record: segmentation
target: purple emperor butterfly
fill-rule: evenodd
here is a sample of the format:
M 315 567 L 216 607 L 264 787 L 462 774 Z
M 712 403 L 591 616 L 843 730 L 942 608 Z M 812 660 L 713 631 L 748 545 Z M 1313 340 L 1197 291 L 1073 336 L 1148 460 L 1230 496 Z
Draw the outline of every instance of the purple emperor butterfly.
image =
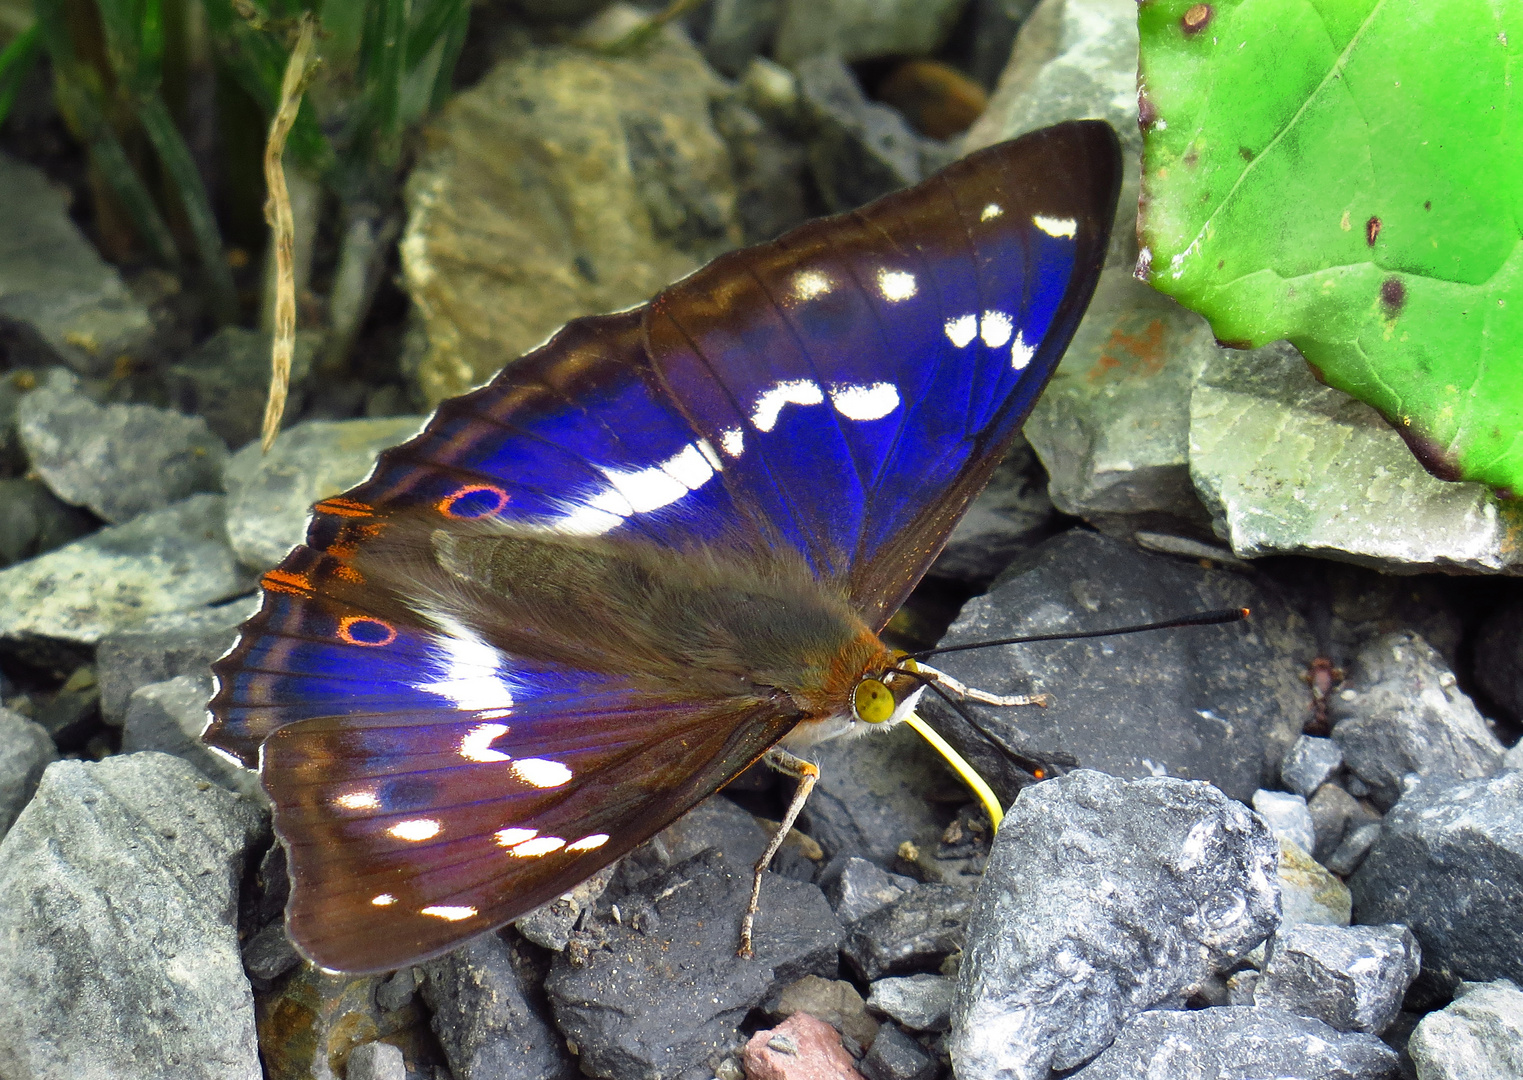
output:
M 479 390 L 444 403 L 420 436 L 385 453 L 364 484 L 315 506 L 306 541 L 263 578 L 264 602 L 222 661 L 206 741 L 260 770 L 291 865 L 290 932 L 305 955 L 328 969 L 373 973 L 432 957 L 547 902 L 644 841 L 780 743 L 791 748 L 904 720 L 920 691 L 877 635 L 924 573 L 1018 430 L 1077 327 L 1103 264 L 1121 176 L 1117 137 L 1103 122 L 1068 122 L 973 154 L 915 187 L 716 260 L 634 311 L 574 321 Z

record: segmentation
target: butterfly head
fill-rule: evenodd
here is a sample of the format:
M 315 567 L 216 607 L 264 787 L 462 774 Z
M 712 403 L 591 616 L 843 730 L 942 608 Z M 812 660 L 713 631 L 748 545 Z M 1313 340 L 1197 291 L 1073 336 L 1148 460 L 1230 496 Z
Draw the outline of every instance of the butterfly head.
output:
M 903 652 L 895 649 L 892 666 L 864 673 L 853 688 L 851 701 L 853 721 L 867 725 L 891 727 L 903 721 L 914 710 L 925 687 L 924 680 L 914 677 L 920 673 L 916 661 Z

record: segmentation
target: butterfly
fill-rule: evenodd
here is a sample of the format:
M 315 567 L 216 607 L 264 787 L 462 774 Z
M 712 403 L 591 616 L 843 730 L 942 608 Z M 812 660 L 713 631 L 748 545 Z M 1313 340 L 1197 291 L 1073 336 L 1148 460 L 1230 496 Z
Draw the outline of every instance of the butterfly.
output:
M 1069 342 L 1097 283 L 1118 196 L 1121 158 L 1115 132 L 1098 120 L 1061 124 L 970 155 L 914 187 L 714 261 L 635 310 L 575 320 L 480 389 L 443 403 L 419 436 L 384 453 L 365 483 L 314 505 L 305 543 L 262 578 L 263 604 L 220 661 L 205 741 L 261 772 L 293 880 L 286 921 L 294 943 L 320 967 L 353 973 L 391 970 L 441 953 L 555 898 L 647 839 L 769 752 L 802 774 L 812 768 L 790 750 L 905 720 L 925 683 L 878 638 L 1003 455 Z

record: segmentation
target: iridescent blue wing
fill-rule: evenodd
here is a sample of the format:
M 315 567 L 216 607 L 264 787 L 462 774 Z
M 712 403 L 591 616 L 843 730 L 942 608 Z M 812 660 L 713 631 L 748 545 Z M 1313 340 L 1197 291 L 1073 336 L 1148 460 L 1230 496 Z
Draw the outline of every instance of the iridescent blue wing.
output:
M 664 384 L 707 444 L 720 448 L 725 486 L 783 541 L 801 550 L 820 577 L 843 582 L 868 624 L 881 628 L 934 559 L 966 505 L 984 484 L 1062 355 L 1092 294 L 1106 249 L 1120 181 L 1119 144 L 1108 125 L 1091 121 L 1059 125 L 972 155 L 918 186 L 848 214 L 803 226 L 775 242 L 723 256 L 657 297 L 647 318 L 647 348 Z

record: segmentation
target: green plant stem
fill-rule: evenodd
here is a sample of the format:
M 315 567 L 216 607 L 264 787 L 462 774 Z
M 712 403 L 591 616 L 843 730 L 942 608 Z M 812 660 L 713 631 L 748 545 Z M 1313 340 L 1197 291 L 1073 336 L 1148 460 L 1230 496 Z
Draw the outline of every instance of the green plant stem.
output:
M 223 251 L 220 231 L 199 171 L 160 94 L 156 91 L 137 100 L 137 113 L 166 173 L 174 184 L 194 237 L 217 321 L 221 324 L 235 322 L 238 316 L 237 296 L 230 270 Z
M 40 23 L 34 24 L 11 42 L 0 54 L 0 124 L 4 123 L 22 84 L 30 72 L 37 56 L 41 35 Z
M 401 117 L 400 112 L 401 84 L 407 47 L 406 22 L 407 0 L 376 0 L 371 19 L 371 25 L 362 46 L 364 83 L 368 100 L 365 120 L 374 133 L 370 154 L 383 164 L 394 164 L 400 152 Z

